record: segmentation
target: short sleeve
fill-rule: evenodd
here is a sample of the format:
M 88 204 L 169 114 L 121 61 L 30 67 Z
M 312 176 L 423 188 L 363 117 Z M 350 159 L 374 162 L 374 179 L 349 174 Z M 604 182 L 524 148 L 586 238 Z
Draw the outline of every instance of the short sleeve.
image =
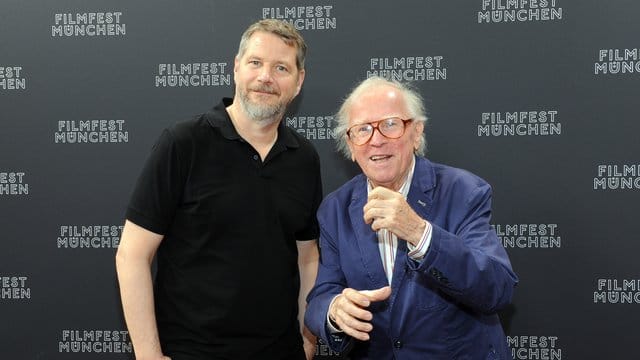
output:
M 316 151 L 312 148 L 314 159 L 310 173 L 313 174 L 314 186 L 312 190 L 313 192 L 311 207 L 310 217 L 308 220 L 308 225 L 305 230 L 296 234 L 296 238 L 301 241 L 310 240 L 314 240 L 319 238 L 320 232 L 316 214 L 322 200 L 323 196 L 322 181 L 320 167 L 320 160 Z
M 186 178 L 186 155 L 181 153 L 177 142 L 169 129 L 165 129 L 153 147 L 134 188 L 126 213 L 126 219 L 146 229 L 159 234 L 165 234 L 180 203 Z

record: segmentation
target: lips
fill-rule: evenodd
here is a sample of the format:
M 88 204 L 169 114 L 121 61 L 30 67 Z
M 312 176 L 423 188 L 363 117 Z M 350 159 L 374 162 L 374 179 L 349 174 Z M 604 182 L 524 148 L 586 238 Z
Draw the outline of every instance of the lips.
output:
M 274 95 L 277 95 L 277 92 L 273 88 L 266 86 L 262 87 L 260 87 L 249 89 L 252 91 L 258 93 Z
M 374 161 L 374 162 L 377 161 L 385 160 L 391 157 L 391 155 L 374 155 L 370 157 L 369 156 L 369 160 Z

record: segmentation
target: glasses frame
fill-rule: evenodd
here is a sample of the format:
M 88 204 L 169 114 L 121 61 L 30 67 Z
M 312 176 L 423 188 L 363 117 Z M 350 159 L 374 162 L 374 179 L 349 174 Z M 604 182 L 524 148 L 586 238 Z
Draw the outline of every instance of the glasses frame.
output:
M 366 144 L 372 139 L 373 135 L 376 130 L 384 137 L 388 139 L 397 139 L 403 136 L 406 131 L 408 121 L 411 122 L 415 119 L 411 118 L 407 119 L 403 119 L 399 117 L 390 117 L 372 122 L 363 123 L 354 125 L 348 128 L 346 132 L 347 137 L 353 144 L 357 146 L 361 146 Z M 380 123 L 390 119 L 398 119 L 402 121 L 403 126 L 402 131 L 400 135 L 396 137 L 391 137 L 384 134 L 379 128 Z M 369 136 L 365 141 L 361 143 L 357 143 L 352 139 L 351 134 L 352 129 L 356 127 L 362 126 L 364 125 L 368 125 L 372 127 L 372 130 Z

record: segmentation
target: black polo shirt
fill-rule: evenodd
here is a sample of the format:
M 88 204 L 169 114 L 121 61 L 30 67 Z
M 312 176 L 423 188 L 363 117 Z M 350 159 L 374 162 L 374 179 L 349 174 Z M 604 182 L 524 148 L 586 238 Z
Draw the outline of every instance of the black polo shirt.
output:
M 281 122 L 276 142 L 263 162 L 255 149 L 238 135 L 225 109 L 233 100 L 224 98 L 221 103 L 205 114 L 166 129 L 157 141 L 137 183 L 126 214 L 127 219 L 164 237 L 157 254 L 158 268 L 154 285 L 157 322 L 164 352 L 169 355 L 191 354 L 193 359 L 289 359 L 291 349 L 302 348 L 297 323 L 297 299 L 299 288 L 296 240 L 316 239 L 319 234 L 315 214 L 322 197 L 319 158 L 311 143 Z

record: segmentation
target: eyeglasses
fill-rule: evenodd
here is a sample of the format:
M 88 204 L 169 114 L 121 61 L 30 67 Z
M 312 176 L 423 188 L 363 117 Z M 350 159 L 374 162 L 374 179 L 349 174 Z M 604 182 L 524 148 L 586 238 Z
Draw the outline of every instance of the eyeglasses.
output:
M 385 137 L 391 139 L 395 139 L 399 138 L 404 134 L 407 123 L 413 121 L 413 119 L 406 119 L 406 120 L 396 117 L 389 118 L 377 121 L 355 125 L 349 128 L 346 133 L 349 139 L 356 145 L 363 145 L 369 142 L 373 135 L 375 128 Z

